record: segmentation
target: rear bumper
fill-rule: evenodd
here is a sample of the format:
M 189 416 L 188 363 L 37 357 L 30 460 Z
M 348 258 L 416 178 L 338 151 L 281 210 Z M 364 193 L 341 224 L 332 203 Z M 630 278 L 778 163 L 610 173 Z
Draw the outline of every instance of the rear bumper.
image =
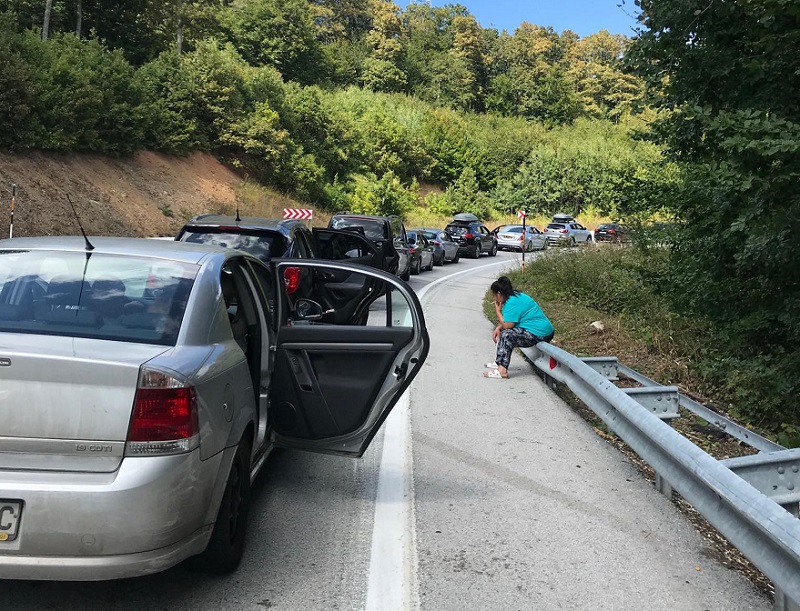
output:
M 0 471 L 0 499 L 22 501 L 23 507 L 16 540 L 0 543 L 0 578 L 19 579 L 99 580 L 138 576 L 163 570 L 203 550 L 207 544 L 232 456 L 230 449 L 201 461 L 199 449 L 189 453 L 172 456 L 125 458 L 117 471 L 110 473 L 84 473 Z
M 207 545 L 213 526 L 209 525 L 202 528 L 183 540 L 164 548 L 133 554 L 87 557 L 49 556 L 20 556 L 12 557 L 0 556 L 0 579 L 74 581 L 100 581 L 143 576 L 162 571 L 175 565 L 187 558 L 203 551 Z

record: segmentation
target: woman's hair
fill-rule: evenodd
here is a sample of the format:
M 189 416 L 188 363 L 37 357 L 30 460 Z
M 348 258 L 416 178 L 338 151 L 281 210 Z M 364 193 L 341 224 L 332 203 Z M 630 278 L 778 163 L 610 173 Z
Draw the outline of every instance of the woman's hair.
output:
M 490 290 L 494 293 L 500 294 L 507 298 L 508 298 L 519 291 L 515 291 L 509 278 L 505 276 L 501 276 L 491 285 Z

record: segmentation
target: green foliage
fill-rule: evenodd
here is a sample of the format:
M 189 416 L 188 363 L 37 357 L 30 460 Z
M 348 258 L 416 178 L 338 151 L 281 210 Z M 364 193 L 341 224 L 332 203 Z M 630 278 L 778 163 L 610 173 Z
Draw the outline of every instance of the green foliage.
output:
M 285 79 L 307 84 L 313 83 L 324 75 L 323 55 L 316 37 L 316 30 L 309 4 L 306 0 L 250 0 L 246 2 L 233 3 L 223 11 L 220 18 L 225 34 L 245 60 L 254 65 L 271 66 L 279 70 Z
M 201 122 L 192 83 L 187 73 L 182 68 L 180 59 L 175 53 L 166 52 L 141 68 L 136 72 L 134 83 L 142 92 L 145 100 L 143 116 L 145 120 L 143 145 L 148 148 L 176 154 L 186 154 L 190 151 L 208 147 L 209 143 Z
M 647 30 L 634 42 L 629 59 L 647 83 L 651 102 L 668 110 L 656 126 L 656 134 L 668 144 L 670 154 L 681 163 L 686 187 L 676 192 L 671 209 L 686 224 L 673 242 L 672 265 L 663 287 L 677 308 L 690 313 L 706 313 L 715 325 L 717 343 L 709 354 L 709 366 L 736 380 L 739 412 L 753 421 L 780 418 L 795 425 L 800 419 L 800 406 L 797 401 L 800 381 L 800 268 L 795 260 L 800 243 L 800 198 L 796 186 L 800 168 L 800 107 L 795 94 L 800 83 L 800 5 L 782 0 L 757 0 L 710 4 L 697 1 L 642 0 Z M 782 393 L 765 401 L 757 384 L 777 388 Z
M 141 145 L 142 137 L 140 104 L 142 95 L 133 82 L 134 70 L 119 51 L 110 51 L 97 41 L 81 41 L 71 34 L 58 34 L 45 41 L 32 32 L 26 32 L 21 37 L 20 54 L 29 67 L 32 78 L 31 88 L 36 93 L 32 110 L 31 131 L 27 146 L 60 151 L 76 150 L 126 153 L 135 150 Z
M 30 66 L 18 51 L 21 41 L 21 36 L 15 33 L 13 27 L 13 16 L 9 14 L 0 14 L 0 66 L 4 66 L 0 72 L 0 147 L 17 148 L 25 148 L 28 136 L 29 122 L 35 100 L 34 75 Z
M 664 162 L 658 148 L 651 144 L 634 140 L 626 126 L 600 121 L 579 120 L 572 126 L 552 130 L 535 145 L 528 158 L 515 175 L 499 184 L 494 196 L 496 208 L 510 213 L 522 207 L 533 213 L 547 215 L 563 212 L 577 215 L 592 205 L 611 217 L 629 219 L 650 215 L 666 205 L 665 199 L 677 180 L 677 173 L 674 167 Z
M 471 167 L 466 167 L 457 181 L 446 189 L 443 195 L 430 194 L 427 200 L 431 212 L 448 216 L 458 213 L 471 213 L 480 218 L 485 218 L 489 215 L 490 205 L 488 195 L 480 190 L 475 171 Z
M 338 201 L 346 203 L 345 208 L 359 213 L 374 215 L 394 215 L 403 216 L 416 205 L 416 193 L 418 187 L 415 181 L 407 188 L 393 172 L 389 171 L 379 178 L 374 175 L 355 175 L 351 182 L 349 193 Z

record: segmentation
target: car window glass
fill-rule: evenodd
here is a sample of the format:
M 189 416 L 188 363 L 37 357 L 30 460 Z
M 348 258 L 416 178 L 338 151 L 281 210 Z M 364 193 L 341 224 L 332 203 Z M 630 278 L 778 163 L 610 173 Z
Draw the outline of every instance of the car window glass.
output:
M 359 236 L 355 235 L 322 232 L 317 235 L 317 242 L 319 250 L 316 257 L 323 259 L 339 260 L 364 257 L 372 254 Z
M 551 223 L 547 225 L 548 230 L 549 229 L 556 229 L 560 230 L 565 228 L 564 224 L 555 223 Z
M 355 272 L 336 268 L 335 264 L 317 261 L 313 269 L 301 263 L 281 264 L 278 269 L 278 275 L 283 274 L 287 267 L 296 267 L 305 275 L 315 278 L 315 283 L 307 292 L 290 294 L 285 285 L 279 285 L 283 305 L 280 326 L 292 326 L 313 324 L 397 327 L 412 326 L 412 309 L 405 296 L 390 283 L 367 270 Z
M 352 227 L 362 227 L 366 237 L 372 240 L 381 240 L 386 239 L 384 232 L 384 222 L 373 219 L 367 219 L 340 217 L 334 217 L 331 222 L 330 227 L 334 229 L 346 229 Z
M 175 345 L 198 266 L 179 262 L 145 257 L 86 254 L 82 252 L 0 251 L 0 332 L 17 332 L 103 339 L 117 341 L 164 345 Z
M 232 233 L 220 231 L 197 231 L 191 228 L 181 236 L 181 241 L 208 244 L 240 250 L 250 253 L 263 261 L 267 261 L 273 257 L 281 257 L 287 252 L 289 245 L 287 239 L 279 233 L 262 233 L 258 235 L 242 233 Z
M 448 225 L 447 232 L 455 236 L 460 236 L 466 234 L 469 230 L 467 226 L 461 225 Z

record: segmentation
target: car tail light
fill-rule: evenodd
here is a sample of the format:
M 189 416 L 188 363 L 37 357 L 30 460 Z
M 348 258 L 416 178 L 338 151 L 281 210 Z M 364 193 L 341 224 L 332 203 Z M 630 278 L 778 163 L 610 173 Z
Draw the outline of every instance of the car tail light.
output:
M 437 247 L 441 246 L 441 243 L 437 241 L 435 241 L 434 240 L 433 245 Z
M 608 228 L 607 233 L 611 234 L 615 234 L 616 232 L 617 231 L 613 229 L 609 229 Z
M 143 366 L 140 372 L 126 444 L 126 456 L 144 456 L 182 453 L 195 449 L 199 444 L 199 426 L 195 388 L 190 384 L 168 373 Z
M 287 294 L 292 294 L 299 289 L 301 276 L 301 270 L 297 267 L 287 267 L 284 271 L 284 280 Z
M 567 229 L 563 229 L 558 232 L 562 234 L 567 234 L 568 232 L 568 230 Z
M 518 239 L 518 241 L 524 241 L 524 236 L 520 236 Z
M 464 236 L 465 239 L 471 239 L 475 237 L 474 234 L 470 233 L 466 233 Z

